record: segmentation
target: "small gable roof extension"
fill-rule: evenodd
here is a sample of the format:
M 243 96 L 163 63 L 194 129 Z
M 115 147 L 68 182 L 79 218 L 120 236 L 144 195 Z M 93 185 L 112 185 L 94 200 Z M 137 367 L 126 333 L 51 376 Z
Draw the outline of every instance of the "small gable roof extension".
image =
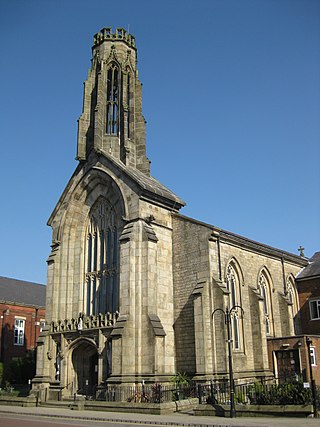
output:
M 0 302 L 10 304 L 29 306 L 36 307 L 45 307 L 46 291 L 46 286 L 41 284 L 19 280 L 0 276 Z
M 296 278 L 296 280 L 309 279 L 314 278 L 318 276 L 320 276 L 320 252 L 316 252 L 309 260 L 309 264 L 300 272 Z

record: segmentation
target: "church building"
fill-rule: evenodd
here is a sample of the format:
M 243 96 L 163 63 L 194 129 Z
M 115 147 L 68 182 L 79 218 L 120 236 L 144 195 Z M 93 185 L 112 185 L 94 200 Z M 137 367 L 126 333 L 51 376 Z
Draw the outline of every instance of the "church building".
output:
M 136 45 L 134 37 L 122 29 L 105 28 L 94 36 L 91 67 L 84 88 L 83 110 L 78 123 L 77 159 L 79 163 L 51 215 L 47 224 L 52 228 L 52 241 L 48 264 L 46 303 L 46 324 L 38 340 L 37 369 L 32 388 L 43 398 L 69 397 L 75 394 L 90 393 L 106 384 L 167 383 L 175 373 L 184 372 L 197 381 L 222 378 L 228 375 L 227 333 L 223 312 L 230 311 L 230 320 L 235 381 L 274 376 L 268 350 L 268 340 L 283 336 L 294 336 L 299 305 L 294 276 L 308 263 L 307 259 L 251 240 L 180 214 L 185 202 L 150 175 L 150 163 L 146 154 L 146 126 L 142 111 L 142 86 L 138 78 Z

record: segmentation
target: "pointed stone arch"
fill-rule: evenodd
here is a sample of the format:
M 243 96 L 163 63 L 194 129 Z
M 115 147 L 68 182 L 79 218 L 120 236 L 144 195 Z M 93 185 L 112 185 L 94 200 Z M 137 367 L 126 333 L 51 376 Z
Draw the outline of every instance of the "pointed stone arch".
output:
M 245 342 L 244 335 L 243 318 L 241 308 L 235 308 L 233 311 L 232 308 L 237 306 L 242 307 L 242 294 L 241 289 L 244 284 L 244 279 L 242 270 L 239 263 L 235 257 L 231 257 L 226 265 L 225 273 L 226 287 L 229 294 L 228 297 L 227 308 L 230 309 L 231 315 L 231 330 L 232 342 L 233 350 L 244 352 L 245 350 Z
M 289 310 L 292 317 L 293 322 L 294 326 L 294 332 L 297 334 L 301 332 L 301 323 L 299 309 L 300 309 L 299 304 L 299 298 L 294 275 L 291 272 L 286 278 L 286 295 L 288 302 L 290 306 Z
M 298 312 L 299 308 L 299 298 L 294 275 L 291 272 L 286 278 L 286 293 L 289 299 L 292 303 L 294 307 L 295 314 Z
M 273 300 L 272 295 L 274 290 L 273 285 L 272 277 L 270 273 L 268 268 L 264 264 L 259 270 L 257 277 L 257 289 L 261 296 L 263 300 L 263 304 L 264 322 L 266 329 L 266 335 L 271 337 L 274 333 L 274 325 L 273 304 Z
M 79 313 L 84 311 L 85 297 L 84 289 L 85 275 L 85 243 L 88 219 L 92 208 L 98 199 L 102 197 L 113 205 L 117 222 L 118 235 L 120 235 L 125 223 L 123 219 L 126 215 L 128 208 L 124 188 L 112 174 L 105 171 L 101 167 L 90 169 L 84 173 L 80 172 L 71 179 L 69 185 L 60 200 L 52 216 L 52 221 L 58 220 L 59 230 L 57 237 L 63 244 L 54 246 L 55 252 L 59 251 L 60 256 L 56 256 L 51 260 L 52 264 L 48 276 L 48 283 L 52 282 L 52 298 L 63 302 L 52 307 L 52 311 L 49 315 L 56 319 L 77 317 Z M 67 268 L 65 275 L 61 275 L 57 272 L 62 268 L 62 262 L 67 262 L 68 265 L 73 265 L 72 269 Z M 77 301 L 71 304 L 67 301 Z
M 69 362 L 72 374 L 73 389 L 75 393 L 94 397 L 98 383 L 98 349 L 96 343 L 92 338 L 80 337 L 72 342 L 69 347 Z
M 233 256 L 228 259 L 228 260 L 225 267 L 224 277 L 226 277 L 227 273 L 228 266 L 231 264 L 236 271 L 239 279 L 239 282 L 240 286 L 244 286 L 245 282 L 245 278 L 244 275 L 243 270 L 239 262 L 236 257 Z

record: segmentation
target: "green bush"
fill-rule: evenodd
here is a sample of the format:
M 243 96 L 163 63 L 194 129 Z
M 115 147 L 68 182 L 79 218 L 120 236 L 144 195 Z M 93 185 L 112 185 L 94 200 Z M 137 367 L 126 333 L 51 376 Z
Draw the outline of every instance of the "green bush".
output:
M 251 404 L 266 405 L 284 405 L 297 404 L 295 405 L 312 404 L 312 393 L 310 388 L 304 388 L 302 383 L 291 384 L 271 385 L 267 386 L 257 383 L 249 387 L 248 391 L 248 395 Z
M 181 386 L 185 386 L 189 385 L 191 380 L 189 376 L 184 372 L 178 372 L 178 373 L 171 377 L 170 380 L 173 383 L 178 387 Z
M 35 374 L 35 356 L 34 351 L 30 350 L 32 351 L 28 351 L 25 357 L 16 359 L 11 361 L 4 371 L 3 378 L 3 382 L 8 382 L 12 384 L 27 384 L 29 379 L 33 378 Z

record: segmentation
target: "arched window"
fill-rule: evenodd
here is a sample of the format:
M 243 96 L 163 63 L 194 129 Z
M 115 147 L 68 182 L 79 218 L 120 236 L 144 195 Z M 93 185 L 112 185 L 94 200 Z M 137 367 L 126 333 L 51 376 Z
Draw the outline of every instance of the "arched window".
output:
M 299 308 L 298 297 L 294 282 L 294 281 L 291 276 L 286 281 L 287 296 L 291 304 L 292 317 L 293 319 L 294 325 L 294 329 L 296 334 L 300 332 L 300 328 L 298 316 L 297 316 Z
M 95 315 L 99 313 L 113 313 L 118 310 L 119 279 L 118 252 L 118 235 L 115 223 L 115 213 L 111 205 L 105 200 L 101 199 L 95 204 L 90 213 L 87 233 L 86 248 L 86 287 L 85 296 L 86 305 L 85 310 L 87 315 Z
M 113 63 L 108 70 L 107 75 L 107 104 L 106 129 L 106 133 L 112 135 L 118 135 L 119 131 L 119 71 L 117 66 Z
M 229 294 L 229 310 L 236 306 L 240 306 L 240 292 L 239 279 L 234 267 L 230 263 L 227 269 L 226 284 Z M 241 346 L 240 318 L 241 312 L 240 314 L 240 309 L 235 308 L 235 309 L 231 311 L 231 324 L 232 344 L 234 350 L 240 350 Z
M 268 336 L 272 334 L 272 320 L 271 299 L 270 288 L 268 280 L 266 274 L 262 271 L 259 277 L 258 287 L 263 300 L 264 318 L 266 330 L 266 335 L 269 335 Z
M 293 280 L 290 276 L 287 280 L 286 286 L 287 290 L 287 294 L 288 298 L 292 305 L 292 309 L 293 317 L 297 314 L 298 310 L 298 299 L 297 294 Z

